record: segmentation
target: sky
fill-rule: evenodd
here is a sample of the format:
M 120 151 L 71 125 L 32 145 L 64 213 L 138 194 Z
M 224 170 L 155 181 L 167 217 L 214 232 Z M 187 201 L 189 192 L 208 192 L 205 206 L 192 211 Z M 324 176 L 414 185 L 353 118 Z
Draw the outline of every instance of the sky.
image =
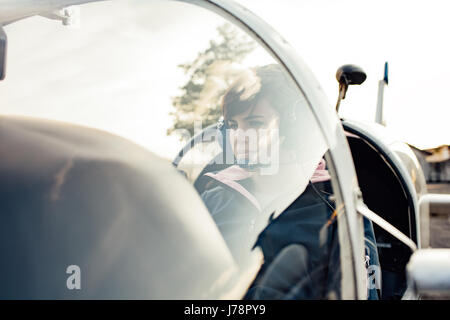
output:
M 38 17 L 28 18 L 5 27 L 9 42 L 7 81 L 0 83 L 0 113 L 38 116 L 89 125 L 125 136 L 165 157 L 172 157 L 181 145 L 177 137 L 167 137 L 165 133 L 172 121 L 170 116 L 171 98 L 177 94 L 186 77 L 177 65 L 191 61 L 199 51 L 204 50 L 215 35 L 215 27 L 225 21 L 214 14 L 190 5 L 175 3 L 153 3 L 150 11 L 145 7 L 150 1 L 137 0 L 96 3 L 80 6 L 78 23 L 71 27 L 62 26 L 60 22 Z M 450 7 L 446 1 L 390 1 L 260 0 L 238 0 L 275 28 L 296 50 L 318 79 L 333 109 L 336 102 L 338 87 L 334 74 L 339 66 L 350 63 L 358 65 L 367 72 L 367 80 L 363 85 L 351 87 L 341 106 L 340 115 L 346 118 L 367 121 L 374 121 L 378 82 L 382 78 L 384 62 L 388 60 L 390 76 L 385 114 L 387 126 L 400 140 L 422 148 L 428 148 L 450 143 L 450 131 L 447 125 L 450 113 L 447 95 L 450 88 L 450 46 L 447 41 L 450 21 L 447 17 Z M 250 60 L 254 63 L 268 63 L 271 57 L 257 49 Z M 143 6 L 136 11 L 136 4 Z

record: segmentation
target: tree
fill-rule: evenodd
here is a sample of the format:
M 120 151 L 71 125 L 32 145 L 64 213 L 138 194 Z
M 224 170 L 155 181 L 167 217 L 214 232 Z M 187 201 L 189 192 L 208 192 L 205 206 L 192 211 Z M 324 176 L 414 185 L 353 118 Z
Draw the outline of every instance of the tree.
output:
M 194 130 L 194 121 L 201 120 L 203 128 L 216 122 L 219 118 L 221 114 L 220 104 L 221 98 L 238 73 L 239 69 L 238 65 L 256 46 L 255 42 L 231 25 L 227 23 L 217 27 L 218 36 L 218 40 L 210 40 L 208 48 L 198 54 L 193 62 L 179 65 L 179 66 L 189 78 L 185 85 L 180 88 L 182 93 L 171 100 L 176 111 L 170 114 L 174 119 L 173 126 L 167 130 L 168 136 L 180 129 L 187 129 L 192 137 Z

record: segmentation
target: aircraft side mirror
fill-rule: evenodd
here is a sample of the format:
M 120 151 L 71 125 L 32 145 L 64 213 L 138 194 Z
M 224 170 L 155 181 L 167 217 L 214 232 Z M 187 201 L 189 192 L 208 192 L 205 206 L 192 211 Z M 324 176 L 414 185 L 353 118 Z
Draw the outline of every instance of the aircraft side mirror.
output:
M 347 64 L 349 65 L 344 65 L 339 68 L 336 73 L 336 78 L 339 83 L 339 95 L 336 107 L 336 111 L 339 111 L 340 101 L 344 99 L 349 85 L 359 85 L 363 83 L 366 79 L 366 73 L 359 67 L 355 65 Z
M 408 282 L 409 287 L 418 295 L 427 294 L 445 293 L 446 294 L 450 293 L 450 249 L 419 249 L 411 257 L 407 266 Z
M 336 78 L 340 84 L 343 83 L 347 83 L 348 85 L 352 85 L 354 84 L 359 85 L 363 83 L 366 79 L 366 75 L 364 71 L 359 67 L 355 65 L 343 65 L 337 70 L 336 74 Z
M 6 66 L 6 58 L 7 42 L 7 38 L 2 26 L 0 26 L 0 80 L 2 80 L 5 78 Z

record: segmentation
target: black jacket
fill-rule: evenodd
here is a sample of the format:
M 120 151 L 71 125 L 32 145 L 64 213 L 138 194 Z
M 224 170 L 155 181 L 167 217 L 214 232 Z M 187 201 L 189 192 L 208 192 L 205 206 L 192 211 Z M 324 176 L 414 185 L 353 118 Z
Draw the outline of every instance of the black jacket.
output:
M 245 258 L 248 248 L 260 247 L 264 256 L 264 263 L 256 278 L 244 298 L 251 299 L 311 299 L 340 298 L 340 287 L 341 271 L 336 219 L 333 215 L 334 204 L 329 198 L 332 193 L 330 182 L 310 183 L 303 193 L 282 213 L 275 219 L 270 218 L 266 223 L 266 227 L 259 235 L 256 242 L 249 246 L 245 245 L 258 218 L 258 209 L 240 194 L 227 186 L 216 181 L 214 187 L 202 193 L 202 198 L 223 235 L 231 251 L 238 262 Z M 372 225 L 370 221 L 365 219 L 366 252 L 372 264 L 378 265 L 378 257 Z M 376 290 L 368 290 L 368 299 L 378 299 Z M 251 186 L 244 179 L 241 184 L 251 191 Z

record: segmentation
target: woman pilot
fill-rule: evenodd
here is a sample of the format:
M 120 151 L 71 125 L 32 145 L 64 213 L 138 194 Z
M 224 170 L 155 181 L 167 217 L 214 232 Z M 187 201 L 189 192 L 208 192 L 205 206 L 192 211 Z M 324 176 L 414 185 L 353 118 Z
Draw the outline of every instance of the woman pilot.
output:
M 300 114 L 299 91 L 287 77 L 285 72 L 277 65 L 272 64 L 243 72 L 224 94 L 222 107 L 224 126 L 220 129 L 224 137 L 223 144 L 224 149 L 232 152 L 233 164 L 224 170 L 204 174 L 211 179 L 208 188 L 201 196 L 234 256 L 237 262 L 243 261 L 253 247 L 260 247 L 264 256 L 264 263 L 246 295 L 247 299 L 320 299 L 340 296 L 340 261 L 336 218 L 334 202 L 330 198 L 332 190 L 325 160 L 321 159 L 304 192 L 284 211 L 277 218 L 264 221 L 266 227 L 255 238 L 252 234 L 261 212 L 285 193 L 290 186 L 295 186 L 295 173 L 298 169 L 297 155 L 300 151 L 296 115 Z M 366 254 L 372 265 L 379 265 L 372 223 L 365 219 Z M 281 256 L 294 251 L 301 257 L 297 271 L 274 267 Z M 377 290 L 368 290 L 368 299 L 378 299 Z M 268 168 L 276 162 L 280 164 L 275 168 Z M 298 250 L 285 250 L 292 247 Z

